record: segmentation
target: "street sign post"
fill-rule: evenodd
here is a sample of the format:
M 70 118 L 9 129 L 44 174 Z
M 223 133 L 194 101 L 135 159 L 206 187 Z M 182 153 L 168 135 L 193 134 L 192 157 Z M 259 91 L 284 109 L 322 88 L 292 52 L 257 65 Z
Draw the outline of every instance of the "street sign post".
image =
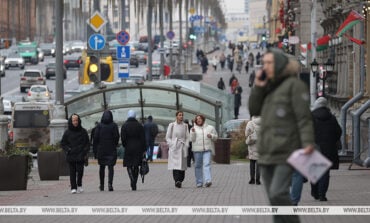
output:
M 99 32 L 105 25 L 108 22 L 101 13 L 97 11 L 88 19 L 87 20 L 87 24 L 89 24 L 92 29 L 96 32 Z
M 122 60 L 126 60 L 130 59 L 130 46 L 117 46 L 117 51 L 116 49 L 117 55 L 117 59 Z
M 175 38 L 175 33 L 172 31 L 168 31 L 166 35 L 169 40 L 173 40 L 174 36 Z
M 120 61 L 119 64 L 119 68 L 118 77 L 121 78 L 128 78 L 129 76 L 129 61 Z
M 88 41 L 89 47 L 93 50 L 97 50 L 95 51 L 102 50 L 104 47 L 106 42 L 104 36 L 100 34 L 94 34 L 90 36 Z
M 129 33 L 123 30 L 121 31 L 116 34 L 116 38 L 119 44 L 124 45 L 125 45 L 129 42 L 130 38 L 130 37 Z

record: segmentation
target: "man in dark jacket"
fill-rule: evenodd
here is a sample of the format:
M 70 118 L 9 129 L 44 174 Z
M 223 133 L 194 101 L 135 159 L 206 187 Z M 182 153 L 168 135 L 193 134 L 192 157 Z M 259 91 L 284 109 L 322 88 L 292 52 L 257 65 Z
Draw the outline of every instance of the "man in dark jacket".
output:
M 321 153 L 333 163 L 331 169 L 339 169 L 339 160 L 338 153 L 337 144 L 340 138 L 342 132 L 341 128 L 338 123 L 336 117 L 332 114 L 327 106 L 327 100 L 323 97 L 319 97 L 314 103 L 312 110 L 315 134 L 315 143 L 319 146 Z M 330 173 L 329 169 L 320 179 L 315 185 L 311 184 L 311 194 L 315 199 L 319 199 L 321 201 L 327 201 L 326 195 L 329 185 Z
M 72 114 L 68 121 L 68 129 L 64 133 L 62 137 L 61 144 L 62 149 L 65 151 L 66 155 L 67 162 L 69 163 L 71 192 L 72 194 L 79 193 L 83 192 L 82 184 L 82 180 L 84 169 L 84 162 L 86 157 L 89 150 L 89 137 L 87 131 L 81 125 L 81 121 L 80 117 L 76 114 Z
M 148 155 L 148 159 L 149 161 L 153 161 L 153 153 L 154 149 L 155 139 L 158 133 L 158 128 L 157 124 L 153 122 L 153 117 L 150 115 L 149 114 L 147 121 L 144 125 L 145 137 L 146 141 L 146 145 L 148 149 L 147 153 Z
M 283 206 L 286 205 L 292 205 L 289 195 L 290 180 L 293 170 L 286 160 L 295 149 L 304 148 L 304 154 L 312 153 L 314 149 L 314 137 L 312 119 L 309 107 L 309 93 L 307 88 L 303 82 L 297 78 L 299 70 L 299 64 L 295 59 L 290 57 L 278 49 L 270 48 L 263 57 L 263 70 L 259 70 L 256 74 L 255 85 L 252 89 L 249 100 L 249 110 L 251 116 L 261 116 L 261 128 L 258 137 L 257 147 L 259 155 L 259 162 L 266 191 L 271 205 Z M 299 222 L 299 217 L 292 215 L 277 215 L 273 217 L 275 223 L 280 222 Z M 266 78 L 263 77 L 265 73 Z
M 99 188 L 102 192 L 104 189 L 105 167 L 108 166 L 108 190 L 113 192 L 113 187 L 114 167 L 116 163 L 117 157 L 117 149 L 119 138 L 119 133 L 117 124 L 113 122 L 113 116 L 111 111 L 105 110 L 103 114 L 100 122 L 96 128 L 94 132 L 94 143 L 97 149 L 96 154 L 100 167 L 99 170 L 100 184 Z
M 146 149 L 145 140 L 145 134 L 143 125 L 138 122 L 136 118 L 136 112 L 132 110 L 128 110 L 128 119 L 123 125 L 121 129 L 121 138 L 123 147 L 125 148 L 124 153 L 124 166 L 126 166 L 131 183 L 132 190 L 136 190 L 136 186 L 139 172 L 139 165 L 141 165 L 142 159 Z

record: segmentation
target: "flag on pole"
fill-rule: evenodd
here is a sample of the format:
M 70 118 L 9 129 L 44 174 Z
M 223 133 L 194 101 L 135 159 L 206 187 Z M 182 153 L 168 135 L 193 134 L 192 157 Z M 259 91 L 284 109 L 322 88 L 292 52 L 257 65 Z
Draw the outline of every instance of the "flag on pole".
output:
M 326 35 L 318 39 L 317 40 L 317 44 L 316 51 L 321 51 L 327 49 L 329 45 L 329 40 L 331 39 L 330 35 Z
M 343 35 L 351 41 L 359 45 L 361 45 L 365 44 L 365 41 L 363 40 L 357 39 L 346 34 Z
M 359 13 L 354 10 L 352 10 L 349 14 L 346 19 L 343 23 L 339 28 L 335 35 L 339 37 L 343 35 L 346 31 L 350 29 L 355 25 L 360 22 L 364 20 L 364 17 Z
M 301 53 L 300 53 L 301 55 L 300 60 L 301 64 L 305 66 L 306 68 L 307 64 L 307 44 L 300 44 L 300 49 Z

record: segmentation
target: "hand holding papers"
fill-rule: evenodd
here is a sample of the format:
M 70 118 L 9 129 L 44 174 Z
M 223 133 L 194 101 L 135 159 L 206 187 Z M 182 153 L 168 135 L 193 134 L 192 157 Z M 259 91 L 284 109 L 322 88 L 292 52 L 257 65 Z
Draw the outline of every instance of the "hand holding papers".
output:
M 287 161 L 290 164 L 298 171 L 304 176 L 312 183 L 315 184 L 327 170 L 331 167 L 332 163 L 325 157 L 319 152 L 315 150 L 315 151 L 310 154 L 304 154 L 303 149 L 299 149 L 299 150 L 294 151 L 290 156 Z

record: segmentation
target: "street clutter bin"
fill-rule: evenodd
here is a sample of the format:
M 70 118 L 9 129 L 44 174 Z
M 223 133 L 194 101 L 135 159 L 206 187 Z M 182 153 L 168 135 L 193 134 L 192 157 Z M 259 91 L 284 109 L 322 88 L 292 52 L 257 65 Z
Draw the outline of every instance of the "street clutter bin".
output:
M 219 138 L 215 143 L 215 153 L 214 160 L 216 163 L 229 164 L 230 164 L 230 154 L 231 138 Z

